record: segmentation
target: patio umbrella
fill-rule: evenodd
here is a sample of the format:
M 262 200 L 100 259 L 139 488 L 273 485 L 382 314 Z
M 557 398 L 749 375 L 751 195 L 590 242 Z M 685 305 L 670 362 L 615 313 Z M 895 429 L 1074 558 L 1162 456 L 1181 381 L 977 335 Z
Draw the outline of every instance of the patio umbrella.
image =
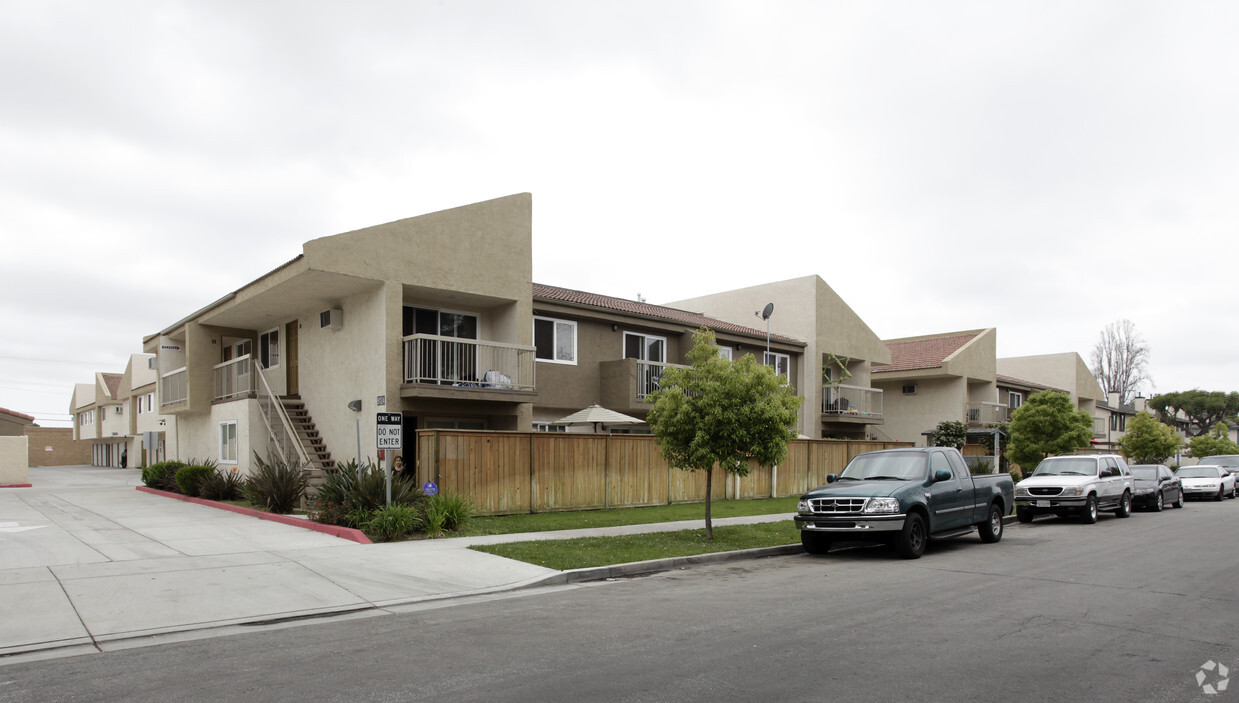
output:
M 643 424 L 643 420 L 604 408 L 597 404 L 596 404 L 555 421 L 554 424 L 564 424 L 568 425 L 583 424 L 593 424 L 596 433 L 599 424 L 610 425 L 622 425 Z

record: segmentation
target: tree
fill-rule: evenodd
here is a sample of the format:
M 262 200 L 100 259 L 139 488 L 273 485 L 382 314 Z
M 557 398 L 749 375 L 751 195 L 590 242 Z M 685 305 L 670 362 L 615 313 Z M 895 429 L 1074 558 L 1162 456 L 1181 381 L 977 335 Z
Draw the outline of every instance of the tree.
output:
M 1194 389 L 1189 391 L 1160 394 L 1150 399 L 1148 405 L 1159 412 L 1164 419 L 1174 419 L 1180 412 L 1187 418 L 1189 425 L 1187 432 L 1188 436 L 1199 436 L 1204 435 L 1219 422 L 1234 418 L 1239 411 L 1239 392 L 1226 393 L 1219 391 L 1210 392 Z
M 1124 436 L 1119 441 L 1119 445 L 1129 462 L 1139 464 L 1151 464 L 1160 463 L 1176 453 L 1181 448 L 1182 440 L 1169 426 L 1159 421 L 1146 411 L 1141 411 L 1131 421 Z
M 944 420 L 939 423 L 931 436 L 934 446 L 945 447 L 953 447 L 962 451 L 967 435 L 967 425 L 961 421 Z
M 1149 359 L 1149 347 L 1130 320 L 1123 319 L 1105 326 L 1089 357 L 1093 373 L 1105 393 L 1118 392 L 1120 404 L 1130 404 L 1140 387 L 1149 382 L 1147 367 Z
M 1027 470 L 1032 470 L 1045 457 L 1069 452 L 1088 445 L 1093 436 L 1093 419 L 1086 411 L 1075 410 L 1068 394 L 1057 391 L 1047 390 L 1032 394 L 1013 414 L 1010 421 L 1010 434 L 1006 455 L 1008 459 Z
M 1225 423 L 1217 423 L 1209 434 L 1201 435 L 1190 439 L 1190 448 L 1192 455 L 1198 459 L 1223 454 L 1239 454 L 1239 446 L 1227 436 L 1229 428 Z
M 707 540 L 713 541 L 711 506 L 714 466 L 718 465 L 728 474 L 747 476 L 750 457 L 763 466 L 777 465 L 786 455 L 788 442 L 796 436 L 793 430 L 802 399 L 767 366 L 760 365 L 750 353 L 733 363 L 719 356 L 712 331 L 701 329 L 693 334 L 694 345 L 687 357 L 690 364 L 687 368 L 668 367 L 663 373 L 657 390 L 647 398 L 654 404 L 647 417 L 663 456 L 671 466 L 687 471 L 706 471 L 705 523 Z

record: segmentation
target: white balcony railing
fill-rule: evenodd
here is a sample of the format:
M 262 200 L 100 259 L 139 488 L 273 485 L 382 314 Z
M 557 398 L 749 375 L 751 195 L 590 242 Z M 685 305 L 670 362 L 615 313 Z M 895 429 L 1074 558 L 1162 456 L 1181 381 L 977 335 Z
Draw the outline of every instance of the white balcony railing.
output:
M 183 403 L 187 401 L 187 369 L 183 367 L 162 375 L 160 383 L 160 403 L 162 407 Z
M 403 337 L 403 383 L 435 384 L 468 387 L 530 391 L 535 389 L 535 348 L 531 347 L 488 341 L 420 334 Z
M 250 355 L 245 355 L 218 365 L 213 368 L 214 376 L 214 400 L 225 400 L 240 397 L 248 397 L 255 389 L 255 383 L 252 371 L 252 364 Z
M 966 404 L 966 423 L 971 426 L 983 426 L 1001 423 L 1010 419 L 1010 407 L 998 403 L 984 402 L 972 402 Z
M 822 414 L 829 415 L 869 417 L 880 419 L 883 417 L 883 398 L 882 389 L 836 384 L 823 387 Z
M 644 361 L 638 361 L 636 365 L 637 371 L 637 382 L 636 395 L 638 400 L 642 400 L 651 393 L 659 389 L 659 381 L 664 370 L 669 367 L 686 368 L 682 365 Z

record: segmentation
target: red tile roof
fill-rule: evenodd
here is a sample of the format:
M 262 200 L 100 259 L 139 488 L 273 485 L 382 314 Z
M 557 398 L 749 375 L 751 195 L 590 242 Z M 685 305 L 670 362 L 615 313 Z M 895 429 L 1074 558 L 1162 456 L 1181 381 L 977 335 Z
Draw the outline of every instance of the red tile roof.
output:
M 705 327 L 716 332 L 722 332 L 765 340 L 766 336 L 765 330 L 751 328 L 710 317 L 703 314 L 662 306 L 541 284 L 533 283 L 533 298 L 598 308 L 651 318 L 682 323 L 694 327 Z M 771 333 L 770 339 L 784 343 L 803 345 L 803 341 Z
M 874 365 L 870 373 L 878 373 L 939 368 L 945 359 L 976 337 L 976 333 L 965 334 L 917 340 L 886 342 L 887 347 L 891 350 L 892 363 L 888 365 Z
M 116 397 L 123 374 L 102 373 L 103 379 L 112 398 Z
M 25 420 L 32 423 L 35 421 L 35 417 L 1 407 L 0 408 L 0 414 L 5 414 Z

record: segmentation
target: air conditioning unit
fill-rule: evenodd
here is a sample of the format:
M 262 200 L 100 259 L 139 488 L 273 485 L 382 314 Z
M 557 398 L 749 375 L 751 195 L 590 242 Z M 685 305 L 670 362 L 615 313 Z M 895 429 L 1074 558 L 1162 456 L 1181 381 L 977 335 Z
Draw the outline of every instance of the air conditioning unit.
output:
M 343 313 L 342 309 L 330 309 L 320 313 L 320 328 L 330 328 L 334 330 L 342 329 L 343 323 Z

